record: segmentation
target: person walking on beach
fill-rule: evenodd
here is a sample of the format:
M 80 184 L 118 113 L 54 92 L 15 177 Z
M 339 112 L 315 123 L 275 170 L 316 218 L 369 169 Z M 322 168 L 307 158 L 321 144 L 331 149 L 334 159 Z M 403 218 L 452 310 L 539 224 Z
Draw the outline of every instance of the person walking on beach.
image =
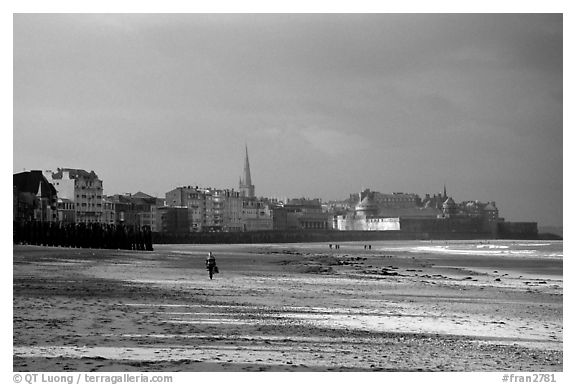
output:
M 209 252 L 208 256 L 206 260 L 206 267 L 209 272 L 209 275 L 210 279 L 213 279 L 213 274 L 218 272 L 218 269 L 216 265 L 216 261 L 214 256 L 212 252 Z

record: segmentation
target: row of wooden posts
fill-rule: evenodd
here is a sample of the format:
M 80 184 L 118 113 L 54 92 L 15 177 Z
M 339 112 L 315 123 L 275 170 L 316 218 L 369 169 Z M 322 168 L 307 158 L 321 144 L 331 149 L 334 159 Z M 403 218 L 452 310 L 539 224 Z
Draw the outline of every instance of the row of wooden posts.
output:
M 153 251 L 151 230 L 149 226 L 136 226 L 119 224 L 115 225 L 95 223 L 68 223 L 29 221 L 14 221 L 13 226 L 13 236 L 15 244 L 22 244 L 67 247 L 136 250 Z

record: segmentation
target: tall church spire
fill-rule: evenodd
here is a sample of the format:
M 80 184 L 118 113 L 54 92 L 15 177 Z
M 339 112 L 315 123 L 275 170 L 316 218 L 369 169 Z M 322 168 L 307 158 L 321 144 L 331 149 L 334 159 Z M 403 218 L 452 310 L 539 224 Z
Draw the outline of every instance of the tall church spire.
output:
M 252 184 L 251 177 L 247 145 L 246 146 L 246 151 L 243 176 L 240 179 L 239 190 L 242 196 L 251 197 L 255 197 L 254 190 L 254 185 Z
M 246 185 L 250 185 L 252 184 L 251 179 L 250 169 L 248 153 L 247 144 L 245 148 L 246 150 L 245 160 L 244 167 L 244 182 Z

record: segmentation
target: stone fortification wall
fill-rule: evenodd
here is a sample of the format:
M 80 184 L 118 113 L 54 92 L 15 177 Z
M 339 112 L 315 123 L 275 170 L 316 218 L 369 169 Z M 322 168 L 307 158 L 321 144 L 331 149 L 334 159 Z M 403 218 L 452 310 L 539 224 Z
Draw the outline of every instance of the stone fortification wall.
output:
M 153 242 L 157 244 L 243 244 L 266 243 L 287 243 L 320 242 L 331 243 L 357 241 L 400 240 L 423 240 L 440 239 L 444 240 L 455 239 L 459 240 L 472 239 L 484 239 L 491 238 L 490 234 L 482 233 L 423 232 L 383 231 L 348 231 L 326 230 L 318 230 L 316 231 L 272 231 L 216 233 L 196 233 L 184 235 L 153 233 Z
M 467 218 L 452 218 L 448 219 L 442 218 L 434 218 L 426 219 L 422 218 L 418 219 L 408 218 L 402 218 L 400 224 L 403 232 L 414 233 L 456 233 L 479 234 L 491 234 L 485 230 L 484 222 L 479 218 Z
M 352 216 L 339 216 L 337 220 L 337 229 L 341 231 L 401 231 L 400 218 L 360 218 Z
M 536 222 L 502 222 L 498 224 L 498 230 L 499 236 L 503 238 L 518 239 L 532 239 L 538 236 L 538 227 Z

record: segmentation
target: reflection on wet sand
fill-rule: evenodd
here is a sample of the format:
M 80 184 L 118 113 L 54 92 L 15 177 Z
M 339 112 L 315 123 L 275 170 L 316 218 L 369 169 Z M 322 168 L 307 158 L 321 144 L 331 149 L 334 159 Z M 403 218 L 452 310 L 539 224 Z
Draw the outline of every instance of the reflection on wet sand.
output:
M 416 241 L 374 243 L 371 251 L 351 242 L 334 251 L 321 244 L 253 245 L 159 245 L 153 253 L 116 251 L 64 249 L 23 246 L 14 247 L 14 370 L 79 370 L 83 371 L 146 370 L 186 371 L 227 370 L 355 370 L 494 371 L 501 370 L 562 371 L 562 243 L 488 243 L 456 242 L 432 246 Z M 222 271 L 211 282 L 203 266 L 206 250 L 214 250 Z M 482 251 L 514 251 L 519 253 L 486 254 Z M 455 254 L 441 250 L 460 250 Z

